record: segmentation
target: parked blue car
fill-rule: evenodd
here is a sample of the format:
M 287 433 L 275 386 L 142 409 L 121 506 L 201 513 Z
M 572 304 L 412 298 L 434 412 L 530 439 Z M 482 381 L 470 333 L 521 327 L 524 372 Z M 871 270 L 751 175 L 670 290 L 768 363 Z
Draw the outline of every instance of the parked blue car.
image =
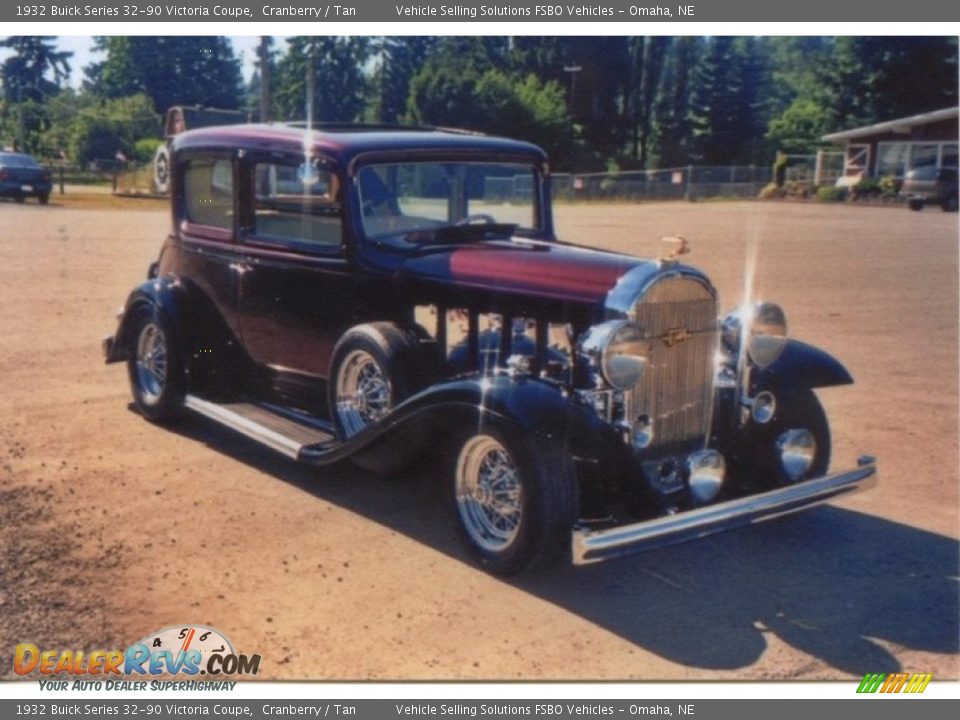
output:
M 40 204 L 48 204 L 52 186 L 50 171 L 39 164 L 32 156 L 24 154 L 7 152 L 0 152 L 0 197 L 13 197 L 16 202 L 22 202 L 28 197 L 36 197 Z

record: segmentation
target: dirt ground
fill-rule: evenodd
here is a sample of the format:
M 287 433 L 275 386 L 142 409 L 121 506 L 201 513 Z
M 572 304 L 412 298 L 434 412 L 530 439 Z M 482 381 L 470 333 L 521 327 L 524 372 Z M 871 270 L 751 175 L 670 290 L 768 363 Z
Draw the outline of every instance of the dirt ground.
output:
M 273 679 L 710 679 L 839 679 L 904 669 L 958 679 L 958 216 L 939 211 L 798 204 L 730 203 L 559 206 L 557 213 L 561 237 L 641 255 L 661 254 L 660 235 L 684 234 L 693 246 L 689 261 L 708 270 L 728 308 L 741 300 L 748 241 L 757 248 L 757 293 L 786 307 L 792 335 L 825 348 L 846 363 L 857 384 L 821 393 L 835 432 L 834 468 L 849 467 L 862 451 L 879 455 L 882 479 L 875 490 L 800 515 L 621 561 L 512 581 L 490 577 L 469 564 L 456 541 L 439 481 L 425 472 L 393 483 L 347 468 L 324 472 L 300 466 L 196 417 L 173 430 L 152 426 L 131 411 L 125 368 L 103 365 L 99 340 L 114 328 L 114 312 L 154 258 L 170 221 L 161 202 L 94 203 L 54 198 L 50 207 L 0 203 L 0 677 L 10 677 L 14 643 L 32 641 L 45 648 L 119 648 L 165 626 L 198 622 L 224 631 L 240 652 L 263 654 L 262 677 Z

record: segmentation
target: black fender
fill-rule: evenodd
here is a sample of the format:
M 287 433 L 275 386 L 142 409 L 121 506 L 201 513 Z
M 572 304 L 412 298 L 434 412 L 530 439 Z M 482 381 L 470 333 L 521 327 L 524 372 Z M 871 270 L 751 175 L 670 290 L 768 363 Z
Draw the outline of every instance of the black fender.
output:
M 125 304 L 112 345 L 106 359 L 107 363 L 127 361 L 130 357 L 133 340 L 131 335 L 136 317 L 145 308 L 163 314 L 175 332 L 181 333 L 185 323 L 178 322 L 184 304 L 186 291 L 178 279 L 172 277 L 150 279 L 137 287 L 130 293 Z M 185 338 L 177 336 L 181 347 L 186 347 Z
M 450 438 L 473 426 L 481 433 L 485 422 L 495 418 L 553 447 L 567 451 L 575 458 L 599 458 L 624 446 L 621 437 L 589 407 L 555 384 L 535 378 L 512 378 L 503 374 L 462 376 L 434 384 L 398 405 L 388 417 L 332 449 L 304 450 L 301 459 L 309 463 L 323 465 L 349 458 L 376 473 L 389 473 L 410 465 L 414 460 L 434 458 Z
M 835 358 L 821 349 L 794 339 L 787 339 L 785 348 L 776 362 L 767 368 L 755 370 L 751 379 L 755 388 L 767 388 L 784 392 L 792 392 L 814 388 L 852 384 L 853 378 L 844 366 Z
M 199 290 L 191 287 L 176 276 L 169 275 L 148 280 L 134 289 L 128 297 L 115 337 L 110 345 L 106 359 L 107 363 L 127 361 L 130 357 L 135 340 L 132 336 L 135 319 L 145 308 L 164 317 L 182 354 L 189 389 L 193 391 L 204 389 L 228 392 L 237 390 L 238 378 L 248 376 L 253 365 L 210 300 Z

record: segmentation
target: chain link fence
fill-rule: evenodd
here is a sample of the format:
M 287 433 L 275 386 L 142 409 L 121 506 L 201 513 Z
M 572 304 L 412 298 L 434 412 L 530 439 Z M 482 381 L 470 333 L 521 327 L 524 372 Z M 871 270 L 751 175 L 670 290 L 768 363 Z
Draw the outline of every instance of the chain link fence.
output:
M 689 166 L 656 170 L 592 173 L 556 173 L 552 175 L 552 190 L 554 199 L 560 201 L 599 200 L 624 200 L 628 201 L 723 198 L 756 198 L 762 189 L 773 180 L 773 168 L 756 166 Z

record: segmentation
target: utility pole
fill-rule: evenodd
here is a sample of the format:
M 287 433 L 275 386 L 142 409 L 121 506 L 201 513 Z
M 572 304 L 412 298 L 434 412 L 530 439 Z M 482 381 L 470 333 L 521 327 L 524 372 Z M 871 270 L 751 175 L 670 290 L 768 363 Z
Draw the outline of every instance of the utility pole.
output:
M 583 70 L 582 65 L 570 65 L 563 68 L 564 72 L 569 73 L 571 78 L 570 89 L 570 96 L 568 106 L 571 122 L 575 122 L 576 116 L 575 96 L 576 84 L 576 75 Z M 575 171 L 576 161 L 575 162 L 576 152 L 573 153 L 570 164 L 570 194 L 571 198 L 575 197 L 577 188 L 577 180 Z
M 584 69 L 579 65 L 573 65 L 571 66 L 564 66 L 564 72 L 569 73 L 571 77 L 569 106 L 571 119 L 576 120 L 576 97 L 575 93 L 576 87 L 576 75 Z
M 260 74 L 260 122 L 269 122 L 272 118 L 271 108 L 272 106 L 271 83 L 271 52 L 272 38 L 268 36 L 261 36 L 259 45 L 257 51 Z

